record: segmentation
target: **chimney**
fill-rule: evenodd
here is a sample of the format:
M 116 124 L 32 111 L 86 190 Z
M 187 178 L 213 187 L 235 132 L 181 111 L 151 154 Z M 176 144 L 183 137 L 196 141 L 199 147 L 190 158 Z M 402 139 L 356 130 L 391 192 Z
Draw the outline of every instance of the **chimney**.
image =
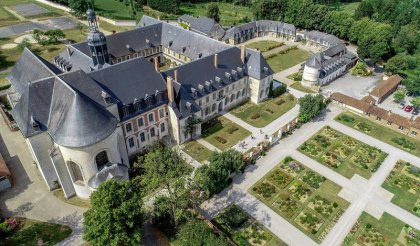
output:
M 179 77 L 178 76 L 178 70 L 174 70 L 174 80 L 177 81 L 178 81 Z
M 161 20 L 159 15 L 157 18 L 159 21 Z
M 156 72 L 160 72 L 159 64 L 158 57 L 154 57 L 154 64 Z
M 167 88 L 168 100 L 171 102 L 175 101 L 174 100 L 174 95 L 173 84 L 173 80 L 172 78 L 168 76 L 167 79 L 167 85 L 166 83 Z
M 216 54 L 218 53 L 214 54 L 214 64 L 215 68 L 218 68 L 218 54 Z
M 245 63 L 245 46 L 243 45 L 240 46 L 241 51 L 240 56 L 243 63 Z

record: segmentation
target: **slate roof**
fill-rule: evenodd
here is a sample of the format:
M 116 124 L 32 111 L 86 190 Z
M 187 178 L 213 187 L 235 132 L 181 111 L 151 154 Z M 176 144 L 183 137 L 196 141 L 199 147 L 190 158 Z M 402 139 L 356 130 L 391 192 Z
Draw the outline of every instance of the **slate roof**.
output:
M 310 38 L 309 39 L 315 40 L 318 42 L 326 42 L 330 46 L 338 44 L 341 44 L 341 40 L 335 36 L 327 33 L 322 32 L 315 30 L 311 30 L 313 31 L 306 32 L 305 37 L 306 39 Z
M 247 71 L 248 75 L 254 78 L 258 79 L 262 79 L 275 73 L 273 71 L 263 56 L 262 53 L 253 49 L 249 49 L 247 48 L 245 53 L 246 55 L 246 59 Z
M 307 60 L 305 64 L 310 67 L 313 68 L 315 68 L 320 69 L 322 66 L 322 58 L 320 53 L 318 53 L 314 55 L 309 59 Z
M 239 35 L 243 32 L 251 31 L 252 32 L 260 31 L 281 32 L 286 32 L 294 35 L 296 31 L 296 27 L 292 24 L 282 22 L 278 21 L 266 20 L 258 20 L 260 21 L 255 21 L 235 26 L 227 30 L 225 36 L 229 38 L 233 38 L 237 35 Z

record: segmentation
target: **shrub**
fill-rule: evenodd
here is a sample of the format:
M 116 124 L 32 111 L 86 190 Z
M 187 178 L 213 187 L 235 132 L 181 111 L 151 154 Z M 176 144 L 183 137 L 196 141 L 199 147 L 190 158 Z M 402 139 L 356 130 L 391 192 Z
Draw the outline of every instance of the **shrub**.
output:
M 281 95 L 286 92 L 287 86 L 288 85 L 283 84 L 274 89 L 272 87 L 272 83 L 274 82 L 271 82 L 270 87 L 270 91 L 271 89 L 270 95 L 273 97 L 277 97 Z
M 222 137 L 218 136 L 216 136 L 215 139 L 219 142 L 223 144 L 227 143 L 227 140 Z
M 280 99 L 275 102 L 277 105 L 280 105 L 286 102 L 285 101 L 284 99 Z
M 258 113 L 253 113 L 255 114 L 251 115 L 251 119 L 254 120 L 260 118 L 261 115 Z
M 345 114 L 340 116 L 339 117 L 338 119 L 343 121 L 346 122 L 351 123 L 355 122 L 355 118 L 352 117 L 348 115 Z
M 398 138 L 393 138 L 392 141 L 393 142 L 405 148 L 410 150 L 414 150 L 416 147 L 415 143 L 414 143 L 411 141 L 403 137 L 396 137 Z
M 287 164 L 295 159 L 291 158 L 293 157 L 287 156 L 286 156 L 284 160 L 284 163 Z
M 267 108 L 264 110 L 271 114 L 275 113 L 274 112 L 274 111 L 268 108 Z
M 232 126 L 228 128 L 227 131 L 229 134 L 233 134 L 235 131 L 239 130 L 239 128 L 235 126 Z

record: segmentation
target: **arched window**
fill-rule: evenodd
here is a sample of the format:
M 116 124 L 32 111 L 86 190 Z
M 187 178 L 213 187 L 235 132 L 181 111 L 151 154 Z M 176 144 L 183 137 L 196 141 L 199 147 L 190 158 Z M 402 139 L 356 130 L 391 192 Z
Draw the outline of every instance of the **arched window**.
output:
M 68 162 L 68 167 L 71 173 L 73 178 L 73 182 L 81 181 L 81 182 L 85 181 L 83 179 L 83 176 L 80 167 L 75 163 L 71 161 Z
M 106 151 L 101 151 L 103 152 L 98 153 L 95 158 L 95 161 L 97 165 L 98 170 L 101 170 L 105 165 L 109 163 L 108 157 Z

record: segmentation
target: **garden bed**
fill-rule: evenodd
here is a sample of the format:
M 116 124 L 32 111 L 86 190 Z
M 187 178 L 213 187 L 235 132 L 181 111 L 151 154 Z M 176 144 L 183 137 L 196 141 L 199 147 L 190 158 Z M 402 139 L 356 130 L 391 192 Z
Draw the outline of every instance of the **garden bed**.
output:
M 330 230 L 337 221 L 343 212 L 348 207 L 348 203 L 337 195 L 342 188 L 317 173 L 303 166 L 302 164 L 290 157 L 286 157 L 280 164 L 275 167 L 253 186 L 250 188 L 249 192 L 310 237 L 319 243 L 326 235 L 326 230 Z
M 387 155 L 387 154 L 376 148 L 363 143 L 339 132 L 328 126 L 326 126 L 304 143 L 298 148 L 299 151 L 323 164 L 328 167 L 335 170 L 347 178 L 351 178 L 355 174 L 368 178 L 377 170 Z

